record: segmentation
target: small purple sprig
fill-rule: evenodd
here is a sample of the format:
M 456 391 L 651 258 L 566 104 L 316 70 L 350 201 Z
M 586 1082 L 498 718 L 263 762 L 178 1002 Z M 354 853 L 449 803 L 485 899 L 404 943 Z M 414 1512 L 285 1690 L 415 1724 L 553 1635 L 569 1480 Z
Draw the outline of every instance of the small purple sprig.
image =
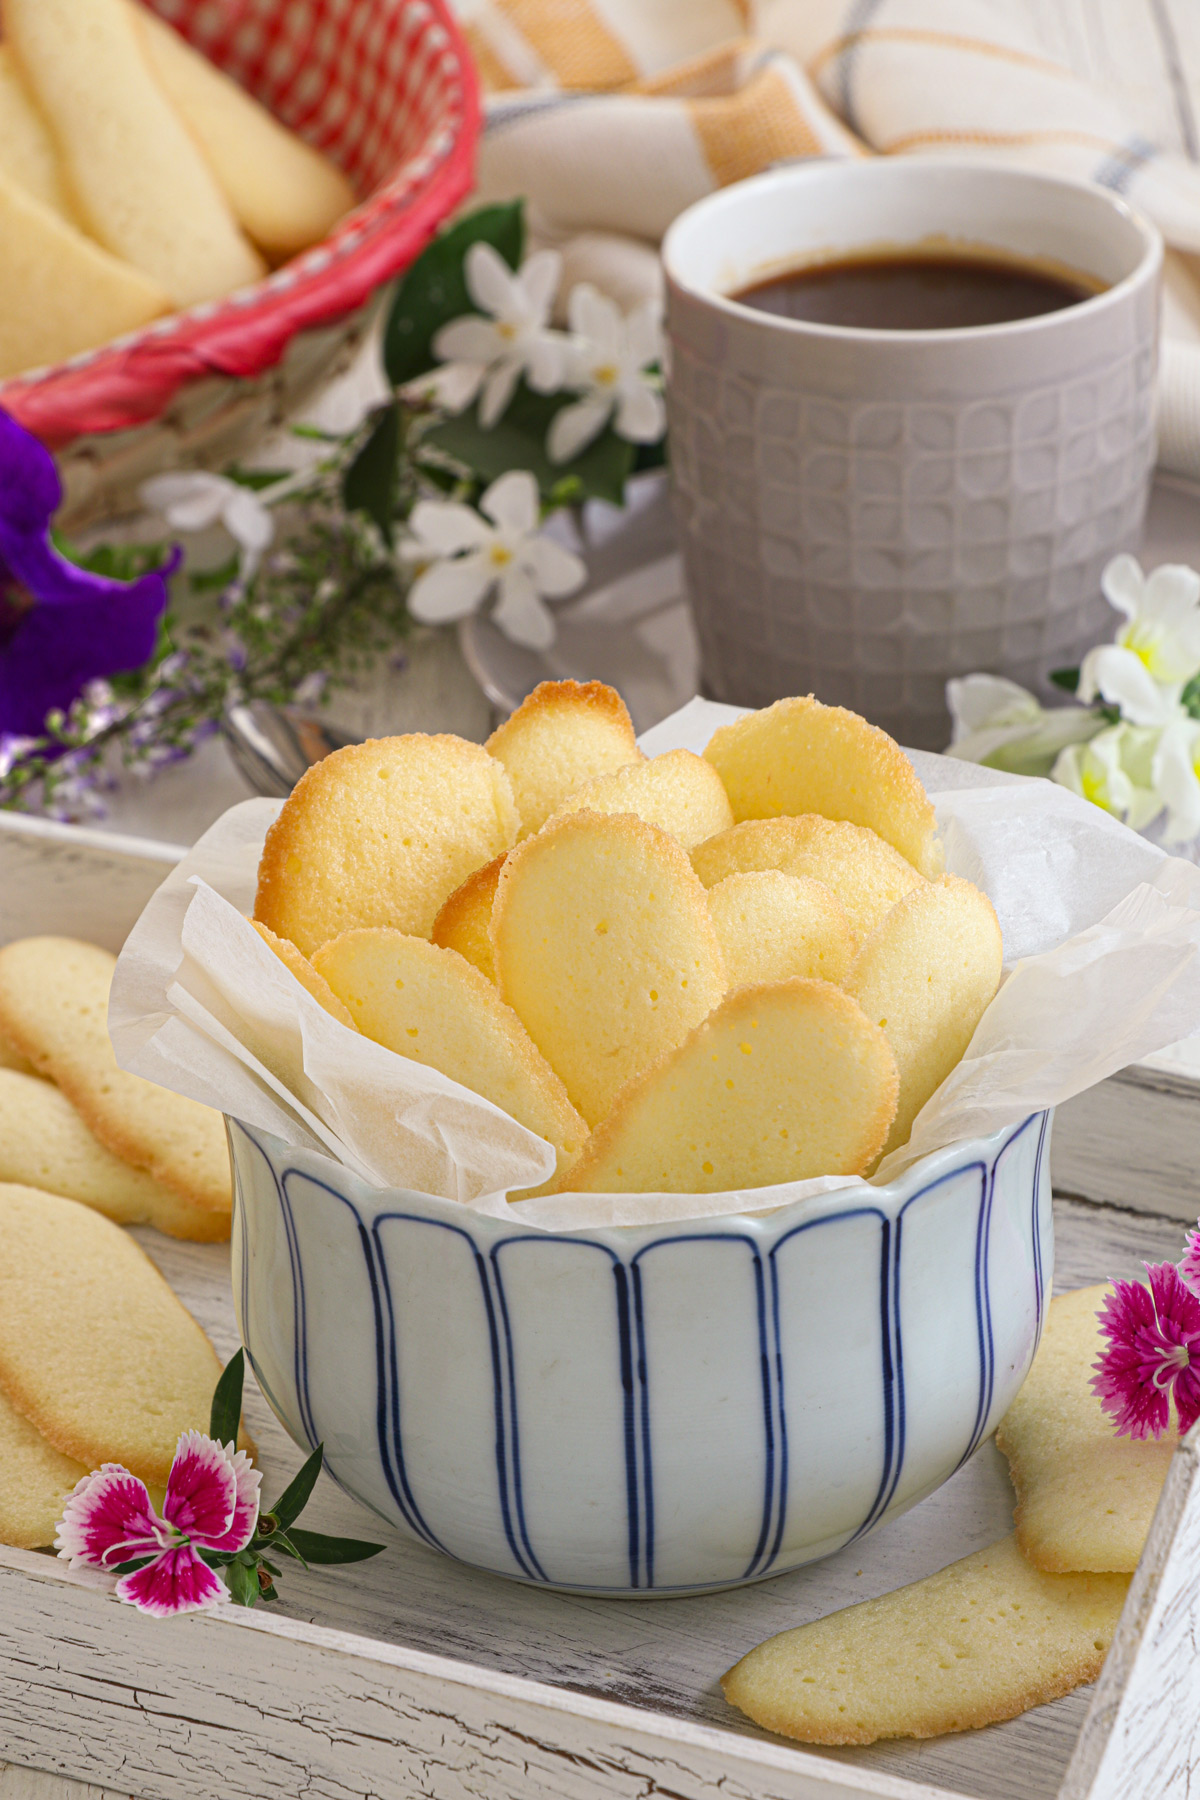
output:
M 1097 1316 L 1107 1344 L 1095 1364 L 1091 1385 L 1118 1433 L 1135 1439 L 1160 1438 L 1169 1428 L 1172 1401 L 1182 1435 L 1200 1419 L 1200 1227 L 1188 1234 L 1180 1263 L 1145 1264 L 1149 1283 L 1116 1279 Z
M 245 1606 L 279 1599 L 275 1583 L 282 1570 L 270 1557 L 290 1557 L 302 1565 L 355 1563 L 380 1553 L 385 1546 L 302 1530 L 294 1524 L 312 1494 L 324 1457 L 319 1445 L 269 1511 L 260 1510 L 260 1474 L 236 1446 L 244 1380 L 244 1354 L 240 1349 L 220 1376 L 214 1395 L 208 1436 L 192 1429 L 180 1436 L 169 1476 L 161 1518 L 154 1510 L 146 1485 L 121 1465 L 107 1464 L 83 1478 L 69 1496 L 54 1547 L 72 1568 L 84 1567 L 114 1577 L 116 1598 L 158 1618 L 206 1610 L 230 1601 Z

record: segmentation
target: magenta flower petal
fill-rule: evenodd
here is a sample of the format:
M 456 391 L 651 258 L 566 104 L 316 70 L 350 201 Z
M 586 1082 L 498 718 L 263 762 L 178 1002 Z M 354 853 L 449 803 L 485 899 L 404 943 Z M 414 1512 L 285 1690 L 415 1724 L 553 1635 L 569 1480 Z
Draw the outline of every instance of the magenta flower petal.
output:
M 234 1553 L 244 1548 L 254 1535 L 259 1517 L 261 1472 L 253 1467 L 246 1453 L 239 1451 L 233 1454 L 233 1446 L 226 1446 L 226 1454 L 230 1455 L 237 1486 L 237 1496 L 233 1519 L 223 1539 L 206 1545 L 211 1549 Z
M 228 1598 L 227 1590 L 215 1572 L 204 1563 L 191 1545 L 183 1543 L 166 1550 L 145 1567 L 122 1577 L 116 1587 L 117 1598 L 157 1617 L 165 1617 L 208 1609 L 220 1604 Z
M 63 1518 L 58 1523 L 55 1547 L 60 1557 L 68 1561 L 71 1567 L 88 1567 L 110 1571 L 114 1566 L 139 1556 L 159 1554 L 166 1538 L 162 1527 L 153 1510 L 145 1484 L 120 1465 L 106 1463 L 101 1469 L 82 1478 L 66 1501 Z
M 1194 1293 L 1200 1296 L 1200 1226 L 1187 1234 L 1183 1256 L 1179 1265 L 1179 1273 L 1186 1286 Z
M 1146 1265 L 1150 1286 L 1123 1280 L 1115 1282 L 1099 1313 L 1100 1330 L 1109 1343 L 1095 1364 L 1091 1386 L 1119 1432 L 1137 1439 L 1161 1436 L 1170 1423 L 1170 1399 L 1174 1397 L 1181 1427 L 1185 1432 L 1200 1414 L 1200 1299 L 1185 1286 L 1174 1264 Z
M 179 1532 L 207 1547 L 215 1547 L 227 1536 L 233 1523 L 237 1500 L 237 1481 L 231 1458 L 219 1443 L 196 1430 L 190 1430 L 180 1435 L 168 1480 L 163 1511 L 166 1521 Z

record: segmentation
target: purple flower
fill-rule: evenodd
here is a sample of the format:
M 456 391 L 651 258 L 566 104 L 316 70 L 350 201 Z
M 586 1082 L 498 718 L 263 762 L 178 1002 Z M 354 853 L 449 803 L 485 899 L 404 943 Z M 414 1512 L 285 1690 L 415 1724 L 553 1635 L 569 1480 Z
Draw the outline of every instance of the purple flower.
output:
M 140 667 L 153 654 L 159 620 L 167 604 L 166 578 L 179 563 L 178 551 L 164 568 L 127 583 L 75 567 L 52 546 L 49 524 L 63 494 L 51 453 L 6 414 L 0 411 L 0 737 L 41 734 L 46 714 L 56 708 L 65 712 L 91 680 Z
M 115 1585 L 118 1599 L 160 1617 L 208 1609 L 228 1599 L 228 1590 L 200 1552 L 238 1553 L 252 1540 L 258 1520 L 260 1475 L 243 1454 L 193 1429 L 180 1436 L 169 1476 L 161 1519 L 155 1514 L 145 1485 L 122 1466 L 110 1463 L 81 1479 L 67 1501 L 54 1546 L 71 1567 L 87 1567 L 111 1573 L 116 1566 L 145 1558 L 141 1567 L 123 1574 Z
M 1091 1385 L 1119 1433 L 1138 1439 L 1161 1436 L 1170 1423 L 1170 1400 L 1174 1398 L 1180 1431 L 1185 1434 L 1200 1416 L 1200 1298 L 1188 1288 L 1175 1264 L 1146 1265 L 1149 1287 L 1135 1281 L 1117 1280 L 1098 1314 L 1100 1329 L 1109 1342 L 1096 1363 Z

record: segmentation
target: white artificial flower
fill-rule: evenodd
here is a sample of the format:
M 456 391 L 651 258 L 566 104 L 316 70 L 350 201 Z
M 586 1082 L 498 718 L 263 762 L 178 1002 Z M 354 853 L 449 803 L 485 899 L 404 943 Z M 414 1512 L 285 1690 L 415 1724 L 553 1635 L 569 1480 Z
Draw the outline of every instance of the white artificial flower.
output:
M 954 734 L 947 755 L 1020 774 L 1047 775 L 1063 747 L 1090 739 L 1104 728 L 1104 720 L 1089 708 L 1067 705 L 1046 710 L 1029 691 L 1002 677 L 976 673 L 947 682 L 946 697 Z
M 1116 644 L 1100 646 L 1087 653 L 1081 666 L 1077 694 L 1082 702 L 1089 704 L 1099 698 L 1120 709 L 1123 720 L 1139 726 L 1162 728 L 1183 715 L 1180 700 L 1183 683 L 1164 684 L 1151 675 L 1142 657 L 1132 649 Z
M 273 517 L 256 492 L 221 475 L 203 471 L 165 474 L 145 481 L 140 488 L 140 497 L 146 508 L 158 512 L 172 529 L 185 532 L 198 531 L 220 522 L 239 547 L 242 579 L 248 581 L 273 539 L 275 527 Z
M 480 393 L 479 420 L 486 427 L 494 426 L 507 407 L 523 374 L 536 392 L 551 393 L 562 385 L 566 346 L 564 335 L 549 328 L 548 322 L 559 280 L 562 260 L 556 250 L 537 251 L 515 272 L 491 245 L 479 240 L 470 246 L 463 261 L 467 291 L 480 314 L 464 315 L 443 325 L 433 337 L 432 351 L 446 366 L 408 384 L 408 390 L 434 399 L 452 411 L 461 411 Z
M 1200 834 L 1200 720 L 1183 717 L 1172 722 L 1161 732 L 1153 759 L 1152 778 L 1154 786 L 1167 810 L 1167 818 L 1162 840 L 1166 845 L 1186 842 Z
M 1153 679 L 1166 685 L 1183 684 L 1200 672 L 1200 574 L 1185 565 L 1163 564 L 1146 577 L 1133 556 L 1124 553 L 1109 562 L 1103 573 L 1100 584 L 1109 603 L 1128 621 L 1119 628 L 1115 643 L 1135 654 Z
M 624 317 L 614 301 L 584 281 L 573 288 L 567 304 L 571 341 L 564 386 L 575 389 L 582 397 L 561 409 L 550 424 L 546 450 L 552 463 L 569 462 L 599 435 L 611 417 L 616 434 L 634 443 L 652 443 L 662 437 L 666 427 L 665 408 L 656 378 L 647 367 L 660 359 L 662 350 L 657 303 L 646 301 Z
M 1123 722 L 1107 727 L 1086 743 L 1067 746 L 1060 753 L 1051 772 L 1055 781 L 1128 824 L 1133 830 L 1141 830 L 1162 811 L 1163 802 L 1151 782 L 1151 759 L 1158 734 L 1154 729 L 1137 728 Z
M 414 507 L 409 523 L 412 537 L 402 552 L 421 569 L 408 594 L 409 612 L 421 622 L 437 624 L 459 620 L 477 609 L 494 588 L 498 591 L 492 619 L 512 641 L 542 651 L 555 641 L 555 622 L 542 597 L 560 598 L 576 590 L 586 578 L 586 567 L 578 557 L 539 531 L 538 483 L 529 471 L 509 471 L 492 484 L 480 498 L 479 511 L 460 503 L 423 500 Z

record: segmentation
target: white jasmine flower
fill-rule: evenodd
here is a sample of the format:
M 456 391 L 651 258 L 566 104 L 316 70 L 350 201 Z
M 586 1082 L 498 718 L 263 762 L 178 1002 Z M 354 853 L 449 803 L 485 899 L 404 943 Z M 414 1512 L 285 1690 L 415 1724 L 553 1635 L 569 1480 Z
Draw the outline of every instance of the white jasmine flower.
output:
M 1064 747 L 1053 766 L 1052 779 L 1128 824 L 1133 830 L 1141 830 L 1162 811 L 1163 802 L 1152 783 L 1153 748 L 1159 735 L 1155 730 L 1135 727 L 1122 722 L 1105 728 L 1088 742 Z
M 1122 719 L 1139 726 L 1162 728 L 1183 714 L 1180 702 L 1182 682 L 1165 685 L 1150 674 L 1143 658 L 1131 648 L 1112 643 L 1089 651 L 1081 665 L 1078 695 L 1080 700 L 1088 704 L 1099 698 L 1120 709 Z
M 1200 834 L 1200 721 L 1182 716 L 1168 725 L 1159 736 L 1152 767 L 1153 784 L 1167 810 L 1167 819 L 1162 840 L 1166 845 L 1186 842 Z
M 493 589 L 498 592 L 492 618 L 511 640 L 534 649 L 546 649 L 555 639 L 555 623 L 542 597 L 560 598 L 576 590 L 585 580 L 586 568 L 581 559 L 539 531 L 538 483 L 529 471 L 509 471 L 492 484 L 479 500 L 479 511 L 458 502 L 419 501 L 409 520 L 412 537 L 402 553 L 420 569 L 408 596 L 409 611 L 424 623 L 446 623 L 461 619 L 477 609 Z
M 1185 565 L 1163 564 L 1146 577 L 1136 560 L 1126 553 L 1113 559 L 1105 568 L 1100 582 L 1107 601 L 1128 621 L 1118 631 L 1115 643 L 1135 654 L 1153 679 L 1167 685 L 1185 683 L 1200 671 L 1200 574 Z
M 563 334 L 549 329 L 548 322 L 559 279 L 562 258 L 552 250 L 534 252 L 515 273 L 491 245 L 479 240 L 468 248 L 463 264 L 467 290 L 480 315 L 465 315 L 442 326 L 433 338 L 433 353 L 448 366 L 409 384 L 410 390 L 432 397 L 452 411 L 461 411 L 480 393 L 479 419 L 484 426 L 494 426 L 507 407 L 522 375 L 537 392 L 549 393 L 561 387 L 566 346 Z
M 1104 720 L 1088 708 L 1066 705 L 1046 710 L 1030 692 L 1005 678 L 985 674 L 974 674 L 947 682 L 946 696 L 954 733 L 947 755 L 1015 773 L 1031 775 L 1047 775 L 1063 747 L 1092 738 L 1104 728 Z
M 612 417 L 615 433 L 633 443 L 651 443 L 661 438 L 666 428 L 665 408 L 657 381 L 647 368 L 661 357 L 661 335 L 657 305 L 650 300 L 623 317 L 616 303 L 586 282 L 572 289 L 568 303 L 568 320 L 572 337 L 564 385 L 574 389 L 583 397 L 557 412 L 548 434 L 547 453 L 554 463 L 568 462 L 597 437 Z
M 140 498 L 148 509 L 158 512 L 172 529 L 185 532 L 199 531 L 220 522 L 239 547 L 241 555 L 241 578 L 248 581 L 273 539 L 275 527 L 273 517 L 256 492 L 221 475 L 203 471 L 165 474 L 142 483 Z

